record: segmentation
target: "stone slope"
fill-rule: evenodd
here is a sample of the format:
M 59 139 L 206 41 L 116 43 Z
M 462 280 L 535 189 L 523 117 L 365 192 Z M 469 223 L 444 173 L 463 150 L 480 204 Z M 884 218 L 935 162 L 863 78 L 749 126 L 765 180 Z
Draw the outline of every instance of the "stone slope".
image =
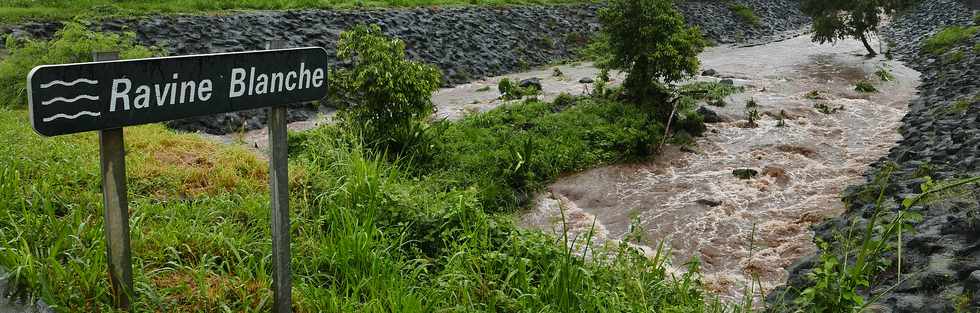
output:
M 575 57 L 577 51 L 598 28 L 596 13 L 601 4 L 582 4 L 555 6 L 468 7 L 328 11 L 324 10 L 264 11 L 215 16 L 189 15 L 152 16 L 143 18 L 111 19 L 97 23 L 94 28 L 109 31 L 133 31 L 141 44 L 162 47 L 171 55 L 228 52 L 262 49 L 268 40 L 287 40 L 287 47 L 312 46 L 324 47 L 334 56 L 339 32 L 360 23 L 378 23 L 386 33 L 405 40 L 410 58 L 433 64 L 442 69 L 446 85 L 460 84 L 486 77 L 524 71 L 529 68 Z M 677 4 L 690 23 L 700 26 L 706 37 L 720 43 L 766 38 L 802 28 L 810 21 L 800 14 L 797 0 L 735 0 L 753 9 L 762 23 L 757 26 L 749 25 L 733 13 L 726 4 L 712 0 L 690 0 Z M 264 126 L 265 116 L 261 109 L 192 119 L 170 123 L 174 128 L 218 134 L 255 129 Z M 21 24 L 0 29 L 0 34 L 44 38 L 50 37 L 61 27 L 59 22 Z M 289 121 L 307 120 L 317 113 L 317 107 L 299 106 L 290 112 Z M 344 66 L 334 59 L 334 66 Z
M 923 0 L 908 12 L 897 17 L 882 35 L 893 45 L 893 54 L 922 74 L 918 98 L 910 102 L 910 111 L 903 119 L 903 126 L 899 131 L 904 137 L 886 158 L 875 163 L 866 175 L 868 183 L 850 188 L 843 196 L 849 207 L 843 215 L 816 227 L 817 235 L 829 241 L 835 231 L 842 231 L 853 222 L 861 223 L 872 215 L 875 209 L 873 197 L 861 196 L 861 190 L 875 190 L 871 182 L 889 162 L 897 165 L 886 188 L 887 209 L 897 210 L 903 198 L 922 192 L 920 186 L 928 175 L 937 182 L 980 175 L 980 57 L 980 33 L 940 55 L 933 55 L 921 50 L 923 42 L 947 26 L 956 25 L 972 26 L 975 13 L 961 0 Z M 959 307 L 970 312 L 980 310 L 980 228 L 980 187 L 973 186 L 956 194 L 911 208 L 923 216 L 923 221 L 915 225 L 916 232 L 904 236 L 902 282 L 878 302 L 881 312 L 954 312 Z M 798 290 L 809 285 L 804 278 L 814 265 L 815 256 L 794 265 L 789 285 Z M 893 270 L 875 279 L 876 294 L 899 283 Z M 770 300 L 775 300 L 781 292 L 773 292 Z

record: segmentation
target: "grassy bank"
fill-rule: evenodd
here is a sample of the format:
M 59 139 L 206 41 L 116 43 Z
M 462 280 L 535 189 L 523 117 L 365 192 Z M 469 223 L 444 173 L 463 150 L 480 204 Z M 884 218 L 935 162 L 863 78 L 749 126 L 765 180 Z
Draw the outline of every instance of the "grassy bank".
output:
M 650 260 L 623 246 L 594 247 L 608 252 L 608 257 L 586 260 L 571 253 L 564 243 L 569 239 L 517 228 L 509 215 L 486 212 L 513 212 L 522 197 L 561 173 L 615 161 L 647 156 L 648 150 L 634 142 L 656 142 L 658 125 L 649 125 L 629 106 L 605 100 L 581 99 L 562 105 L 530 101 L 443 125 L 430 166 L 417 166 L 408 160 L 391 162 L 362 148 L 357 137 L 333 125 L 291 137 L 291 200 L 295 310 L 302 312 L 560 312 L 719 311 L 702 293 L 696 272 L 677 278 L 667 273 L 666 254 Z M 126 134 L 138 311 L 190 312 L 211 311 L 259 312 L 270 310 L 270 247 L 266 164 L 242 148 L 217 145 L 192 134 L 179 134 L 157 125 L 129 128 Z M 96 135 L 86 134 L 44 139 L 32 133 L 23 110 L 1 109 L 0 120 L 0 236 L 0 263 L 26 294 L 42 298 L 60 312 L 105 311 L 110 301 L 106 282 Z
M 9 0 L 0 2 L 0 23 L 8 23 L 29 20 L 69 20 L 80 15 L 90 18 L 98 18 L 116 16 L 137 16 L 161 13 L 165 14 L 176 13 L 217 14 L 227 10 L 274 10 L 297 9 L 341 9 L 364 8 L 405 7 L 473 5 L 497 6 L 502 5 L 529 5 L 583 3 L 589 0 L 172 0 L 152 1 L 130 0 Z

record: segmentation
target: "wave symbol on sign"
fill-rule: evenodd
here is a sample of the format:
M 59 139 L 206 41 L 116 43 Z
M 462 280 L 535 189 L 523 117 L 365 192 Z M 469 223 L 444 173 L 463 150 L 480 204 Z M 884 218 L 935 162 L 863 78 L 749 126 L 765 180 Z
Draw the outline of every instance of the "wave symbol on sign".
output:
M 45 122 L 49 122 L 54 120 L 63 118 L 66 119 L 75 119 L 83 115 L 97 117 L 102 114 L 98 112 L 82 111 L 74 115 L 60 114 L 56 114 L 50 117 L 43 118 L 42 121 Z
M 98 80 L 93 80 L 82 78 L 70 82 L 66 82 L 58 80 L 53 81 L 45 84 L 40 85 L 41 88 L 47 88 L 51 87 L 55 85 L 68 86 L 73 86 L 79 83 L 93 84 L 98 84 Z

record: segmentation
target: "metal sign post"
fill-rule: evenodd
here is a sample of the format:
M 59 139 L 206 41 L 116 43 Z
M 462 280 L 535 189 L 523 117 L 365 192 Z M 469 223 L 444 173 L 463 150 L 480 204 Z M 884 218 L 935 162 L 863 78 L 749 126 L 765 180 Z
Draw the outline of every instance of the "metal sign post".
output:
M 61 65 L 47 65 L 34 68 L 29 75 L 27 85 L 31 123 L 35 131 L 44 136 L 54 136 L 88 131 L 99 131 L 108 267 L 114 303 L 117 308 L 129 310 L 135 296 L 133 288 L 125 168 L 125 151 L 122 127 L 233 111 L 269 107 L 271 223 L 272 233 L 274 313 L 291 312 L 290 249 L 288 202 L 288 172 L 286 124 L 287 105 L 319 100 L 327 95 L 327 52 L 322 48 L 298 48 L 218 54 L 127 60 L 117 60 L 118 53 L 95 53 L 96 62 Z M 269 44 L 270 49 L 283 47 L 282 41 Z

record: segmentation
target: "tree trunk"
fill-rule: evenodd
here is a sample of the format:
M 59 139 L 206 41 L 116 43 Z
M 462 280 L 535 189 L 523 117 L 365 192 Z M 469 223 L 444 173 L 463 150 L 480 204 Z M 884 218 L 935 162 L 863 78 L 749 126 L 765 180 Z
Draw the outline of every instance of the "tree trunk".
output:
M 873 49 L 869 43 L 866 35 L 861 33 L 860 38 L 864 46 L 867 50 L 869 52 L 868 56 L 872 57 L 877 55 L 877 53 Z

